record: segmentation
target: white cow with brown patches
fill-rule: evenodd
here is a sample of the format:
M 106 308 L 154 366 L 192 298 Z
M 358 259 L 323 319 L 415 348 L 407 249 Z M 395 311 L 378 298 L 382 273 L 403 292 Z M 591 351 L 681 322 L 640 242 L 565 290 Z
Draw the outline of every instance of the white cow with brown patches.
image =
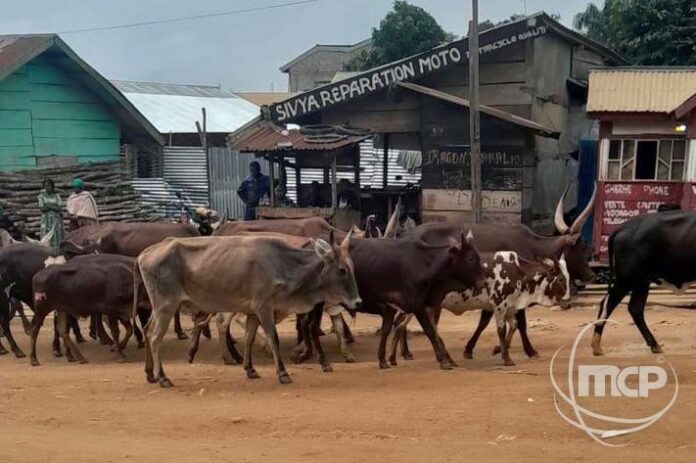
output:
M 495 312 L 501 352 L 506 365 L 515 365 L 508 353 L 510 341 L 517 328 L 516 312 L 534 305 L 553 306 L 558 305 L 565 309 L 570 306 L 570 279 L 564 257 L 557 261 L 545 259 L 539 263 L 521 258 L 513 251 L 500 251 L 495 253 L 481 253 L 482 264 L 485 269 L 484 286 L 480 289 L 470 289 L 466 291 L 449 293 L 442 302 L 442 307 L 457 315 L 474 310 L 487 310 Z M 390 363 L 395 364 L 396 349 L 410 318 L 402 317 L 391 344 Z M 439 320 L 441 308 L 431 308 L 430 312 L 435 321 Z M 475 342 L 480 334 L 478 330 L 469 342 Z

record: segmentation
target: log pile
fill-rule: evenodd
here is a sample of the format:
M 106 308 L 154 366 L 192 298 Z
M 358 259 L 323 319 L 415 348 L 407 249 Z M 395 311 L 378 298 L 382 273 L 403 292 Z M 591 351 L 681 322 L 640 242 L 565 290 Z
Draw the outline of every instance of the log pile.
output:
M 140 196 L 131 186 L 129 174 L 123 169 L 120 161 L 114 161 L 70 166 L 9 172 L 0 174 L 0 204 L 10 220 L 30 234 L 38 234 L 40 225 L 40 213 L 37 198 L 43 187 L 44 178 L 51 178 L 64 203 L 72 192 L 72 180 L 80 177 L 85 182 L 85 190 L 90 192 L 97 201 L 101 222 L 137 222 L 163 220 L 164 214 L 156 210 L 154 206 L 142 202 Z M 67 212 L 64 212 L 65 227 L 68 225 Z

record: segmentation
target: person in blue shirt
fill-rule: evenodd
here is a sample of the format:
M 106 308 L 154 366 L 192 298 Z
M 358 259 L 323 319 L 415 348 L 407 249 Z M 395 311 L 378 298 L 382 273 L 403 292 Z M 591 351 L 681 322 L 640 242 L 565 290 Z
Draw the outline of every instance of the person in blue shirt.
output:
M 249 166 L 250 170 L 250 175 L 244 179 L 237 192 L 238 195 L 246 205 L 245 215 L 244 220 L 254 220 L 256 217 L 256 209 L 261 198 L 265 195 L 270 196 L 270 186 L 269 177 L 261 173 L 260 164 L 256 161 L 252 161 Z

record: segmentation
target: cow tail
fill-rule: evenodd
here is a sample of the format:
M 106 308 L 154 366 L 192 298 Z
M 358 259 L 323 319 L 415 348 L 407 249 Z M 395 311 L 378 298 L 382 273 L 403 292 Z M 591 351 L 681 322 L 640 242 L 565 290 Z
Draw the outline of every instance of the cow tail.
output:
M 138 258 L 136 258 L 133 271 L 133 303 L 132 312 L 131 316 L 134 327 L 137 326 L 138 314 L 139 289 L 144 282 L 141 274 L 139 262 Z M 144 326 L 140 328 L 144 330 Z

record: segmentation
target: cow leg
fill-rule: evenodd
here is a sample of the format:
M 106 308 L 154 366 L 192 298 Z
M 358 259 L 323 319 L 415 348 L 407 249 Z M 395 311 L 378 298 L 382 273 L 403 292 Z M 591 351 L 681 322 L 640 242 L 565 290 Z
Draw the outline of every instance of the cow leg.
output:
M 609 318 L 614 310 L 621 302 L 626 295 L 630 292 L 630 288 L 622 284 L 615 284 L 611 286 L 607 295 L 601 302 L 598 316 L 598 320 L 605 320 Z M 598 322 L 595 325 L 592 343 L 593 354 L 596 356 L 604 355 L 601 345 L 602 334 L 606 323 L 605 321 Z
M 439 336 L 426 310 L 423 307 L 422 309 L 414 311 L 416 317 L 430 341 L 434 350 L 437 361 L 440 363 L 440 369 L 449 370 L 453 369 L 453 365 L 451 364 L 449 355 L 443 341 Z
M 9 299 L 10 305 L 10 310 L 11 308 L 10 319 L 12 319 L 15 313 L 19 314 L 22 324 L 24 330 L 26 335 L 30 335 L 33 329 L 32 324 L 28 318 L 23 307 L 22 302 L 14 298 Z
M 193 328 L 191 332 L 191 337 L 192 341 L 188 353 L 188 362 L 192 364 L 199 348 L 200 339 L 203 329 L 203 323 L 204 319 L 208 317 L 208 314 L 201 313 L 197 313 L 192 315 L 193 324 L 194 324 Z
M 82 334 L 80 330 L 79 323 L 77 317 L 69 316 L 68 321 L 68 330 L 73 332 L 75 338 L 78 343 L 82 343 L 86 342 L 86 341 Z
M 94 314 L 90 317 L 94 317 L 97 331 L 97 336 L 101 345 L 107 345 L 112 346 L 114 342 L 111 338 L 106 331 L 104 327 L 101 313 L 97 313 L 99 314 Z
M 32 325 L 31 340 L 31 346 L 30 361 L 32 366 L 39 366 L 40 364 L 37 357 L 36 343 L 41 328 L 44 322 L 45 318 L 47 314 L 38 312 L 34 316 Z
M 258 345 L 259 343 L 263 352 L 266 357 L 271 358 L 272 354 L 269 343 L 265 336 L 261 333 L 256 333 L 255 338 Z M 248 315 L 238 313 L 233 316 L 233 321 L 243 329 L 246 331 L 246 318 Z
M 527 333 L 527 325 L 526 310 L 522 309 L 517 311 L 515 315 L 517 327 L 519 331 L 525 354 L 530 358 L 538 358 L 539 356 L 538 352 L 532 345 Z
M 253 367 L 252 356 L 252 352 L 254 341 L 259 324 L 258 318 L 254 315 L 248 314 L 246 318 L 245 343 L 244 356 L 244 368 L 248 379 L 258 379 L 260 376 Z
M 396 314 L 396 312 L 393 308 L 386 306 L 383 311 L 383 316 L 381 330 L 381 336 L 378 351 L 378 356 L 379 368 L 384 369 L 390 368 L 390 366 L 385 359 L 386 351 L 386 344 L 391 330 L 393 326 L 393 322 Z
M 493 312 L 486 310 L 481 310 L 481 312 L 478 326 L 475 330 L 470 339 L 467 343 L 463 354 L 464 358 L 469 359 L 473 359 L 473 351 L 477 343 L 480 336 L 485 329 L 488 325 L 490 321 L 493 316 Z
M 320 338 L 323 333 L 321 329 L 321 321 L 323 314 L 323 303 L 310 315 L 311 330 L 312 340 L 317 350 L 318 356 L 318 361 L 322 368 L 322 372 L 333 372 L 333 369 L 324 352 L 323 349 Z
M 58 328 L 58 320 L 57 313 L 54 312 L 54 331 L 52 345 L 52 350 L 53 356 L 57 358 L 63 355 L 61 350 L 60 339 Z
M 221 357 L 225 365 L 234 365 L 241 364 L 243 360 L 235 347 L 235 341 L 230 334 L 229 329 L 234 313 L 229 313 L 223 314 L 221 313 L 216 316 L 216 324 L 218 331 L 218 338 Z
M 313 356 L 313 338 L 311 332 L 311 326 L 312 316 L 317 309 L 317 305 L 309 313 L 297 315 L 296 327 L 298 334 L 298 344 L 293 350 L 290 356 L 292 361 L 296 364 L 300 364 L 309 359 Z M 318 306 L 322 306 L 320 303 Z
M 125 356 L 122 351 L 119 341 L 120 336 L 119 321 L 117 317 L 113 315 L 108 315 L 107 320 L 111 333 L 111 335 L 114 341 L 114 347 L 116 354 L 116 360 L 120 362 L 125 361 Z
M 499 340 L 499 344 L 501 348 L 501 355 L 503 359 L 506 366 L 514 366 L 515 364 L 512 360 L 509 355 L 507 331 L 507 325 L 505 317 L 506 316 L 505 311 L 503 307 L 496 307 L 495 310 L 497 329 Z
M 59 333 L 63 340 L 66 348 L 66 353 L 70 362 L 72 356 L 73 357 L 83 364 L 88 363 L 77 347 L 72 341 L 69 336 L 69 332 L 68 330 L 69 324 L 68 320 L 69 314 L 59 309 L 56 316 L 57 318 L 57 325 Z
M 91 314 L 90 319 L 89 332 L 89 336 L 94 340 L 99 340 L 98 332 L 97 327 L 96 316 Z
M 148 335 L 152 318 L 152 316 L 149 321 L 145 324 L 143 328 L 144 333 L 146 355 L 145 362 L 145 369 L 146 379 L 148 383 L 153 383 L 157 382 L 157 380 L 153 373 L 154 369 L 154 361 Z
M 412 314 L 398 313 L 394 321 L 395 328 L 394 333 L 391 339 L 389 350 L 389 354 L 388 358 L 390 365 L 397 366 L 396 353 L 399 343 L 402 338 L 402 334 L 406 329 L 407 325 L 413 317 Z
M 132 322 L 127 318 L 125 318 L 120 320 L 126 330 L 124 337 L 119 346 L 121 351 L 125 350 L 128 342 L 134 332 L 134 328 Z
M 6 355 L 8 352 L 1 342 L 0 343 L 0 355 Z M 4 337 L 4 332 L 0 327 L 0 335 L 1 333 Z M 1 335 L 0 337 L 2 337 Z
M 347 324 L 343 318 L 342 313 L 340 317 L 341 318 L 342 324 L 343 339 L 344 339 L 346 343 L 350 344 L 355 342 L 354 336 L 353 336 L 348 324 Z
M 174 328 L 178 339 L 180 340 L 184 340 L 189 339 L 187 335 L 183 330 L 181 323 L 180 316 L 180 310 L 177 310 L 174 316 Z
M 172 387 L 173 383 L 168 379 L 163 369 L 160 351 L 163 338 L 167 331 L 172 317 L 179 309 L 172 310 L 167 308 L 161 308 L 158 312 L 152 314 L 146 336 L 149 343 L 152 355 L 152 359 L 153 369 L 152 373 L 161 387 L 166 388 Z
M 507 352 L 507 356 L 509 359 L 509 353 L 512 337 L 513 339 L 514 334 L 517 329 L 517 322 L 516 318 L 510 316 L 506 316 L 507 320 L 508 331 L 505 338 L 505 347 Z M 514 366 L 514 362 L 510 359 L 510 361 Z M 506 363 L 507 366 L 507 360 Z
M 9 301 L 4 292 L 5 291 L 0 291 L 2 295 L 0 302 L 0 327 L 4 333 L 11 349 L 17 358 L 23 358 L 26 356 L 19 347 L 15 341 L 10 329 L 10 321 L 9 316 L 10 314 Z
M 645 283 L 633 289 L 630 300 L 629 299 L 628 309 L 634 323 L 637 327 L 642 335 L 646 343 L 651 349 L 652 353 L 663 353 L 663 349 L 656 340 L 647 325 L 645 319 L 645 306 L 649 292 L 649 283 Z
M 201 331 L 202 335 L 208 339 L 211 339 L 212 336 L 209 324 L 206 324 L 202 329 Z
M 345 321 L 341 313 L 336 314 L 338 315 L 330 315 L 332 323 L 336 336 L 338 340 L 341 352 L 345 359 L 347 363 L 352 363 L 356 362 L 356 359 L 348 345 L 349 341 L 345 334 L 346 333 L 344 329 L 345 325 Z
M 261 308 L 258 312 L 259 321 L 270 343 L 273 354 L 274 361 L 279 382 L 282 384 L 290 384 L 292 381 L 282 361 L 280 354 L 279 338 L 277 332 L 274 318 L 274 314 L 272 311 Z
M 137 309 L 137 316 L 140 323 L 140 326 L 144 328 L 148 322 L 151 314 L 151 310 Z M 138 349 L 144 348 L 145 344 L 144 340 L 145 340 L 144 334 L 138 328 L 137 324 L 134 319 L 134 329 L 136 338 L 138 341 Z M 140 337 L 137 336 L 140 332 Z
M 137 345 L 138 349 L 143 348 L 144 346 L 144 341 L 143 334 L 139 327 L 137 323 L 136 324 L 134 319 L 134 323 L 132 324 L 133 330 L 133 332 L 137 342 Z
M 454 367 L 458 366 L 456 362 L 452 358 L 447 350 L 448 349 L 444 349 L 444 342 L 437 332 L 437 330 L 442 311 L 441 307 L 435 307 L 426 309 L 429 317 L 436 331 L 440 345 L 443 347 L 443 351 L 446 356 L 447 361 Z

